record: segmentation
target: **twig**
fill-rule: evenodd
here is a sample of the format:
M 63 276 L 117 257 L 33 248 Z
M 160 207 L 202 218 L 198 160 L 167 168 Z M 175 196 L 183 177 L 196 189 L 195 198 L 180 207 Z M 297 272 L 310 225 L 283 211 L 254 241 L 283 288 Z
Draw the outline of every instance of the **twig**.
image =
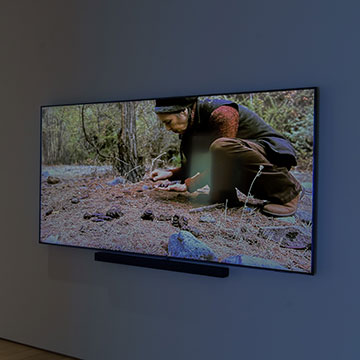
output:
M 163 153 L 159 155 L 155 158 L 152 160 L 151 168 L 150 171 L 153 171 L 153 168 L 157 160 L 161 157 L 167 153 L 168 152 L 163 152 Z
M 196 208 L 189 210 L 189 213 L 192 213 L 206 211 L 216 208 L 220 208 L 224 206 L 224 204 L 218 203 L 210 205 L 209 205 Z
M 227 215 L 228 203 L 228 199 L 225 200 L 224 218 L 224 223 L 223 225 L 220 219 L 219 220 L 217 226 L 219 234 L 220 235 L 221 230 L 226 228 L 227 222 Z
M 239 222 L 238 229 L 237 234 L 236 232 L 235 238 L 238 238 L 239 235 L 241 230 L 242 222 L 245 209 L 246 211 L 248 201 L 251 195 L 251 191 L 256 179 L 260 176 L 262 171 L 264 167 L 263 165 L 259 165 L 259 169 L 254 178 L 249 188 L 246 199 L 245 200 L 244 207 L 243 207 Z
M 114 159 L 128 166 L 130 166 L 130 164 L 126 162 L 115 156 L 114 155 Z
M 127 178 L 130 173 L 138 168 L 142 166 L 143 165 L 139 165 L 135 167 L 129 171 L 123 176 L 126 178 Z

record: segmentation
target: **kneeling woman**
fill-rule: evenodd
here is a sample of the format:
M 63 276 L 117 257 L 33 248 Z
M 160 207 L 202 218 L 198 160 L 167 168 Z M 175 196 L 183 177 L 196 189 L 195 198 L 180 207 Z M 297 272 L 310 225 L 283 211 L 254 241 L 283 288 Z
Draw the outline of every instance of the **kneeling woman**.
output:
M 199 100 L 195 97 L 160 98 L 156 102 L 155 111 L 166 129 L 179 134 L 181 141 L 180 151 L 181 157 L 181 168 L 167 170 L 159 169 L 152 172 L 151 177 L 154 181 L 161 180 L 181 180 L 180 184 L 169 185 L 163 189 L 178 191 L 188 191 L 192 192 L 206 185 L 210 186 L 209 203 L 227 202 L 228 206 L 240 206 L 235 187 L 239 189 L 242 193 L 247 194 L 256 175 L 261 167 L 261 174 L 253 184 L 251 192 L 256 198 L 269 201 L 262 209 L 265 214 L 275 216 L 289 216 L 295 214 L 300 196 L 301 186 L 289 171 L 292 166 L 296 165 L 296 157 L 294 149 L 288 141 L 256 114 L 248 109 L 233 102 L 224 100 Z

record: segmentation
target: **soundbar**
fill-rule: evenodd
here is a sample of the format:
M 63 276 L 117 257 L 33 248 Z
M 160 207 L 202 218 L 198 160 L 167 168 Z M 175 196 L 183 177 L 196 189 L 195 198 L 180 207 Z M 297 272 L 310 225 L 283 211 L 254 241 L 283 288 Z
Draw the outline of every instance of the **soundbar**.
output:
M 95 252 L 95 261 L 99 261 L 113 263 L 129 265 L 157 269 L 201 275 L 223 278 L 227 277 L 229 274 L 229 268 L 227 267 L 207 264 L 195 263 L 172 258 L 156 258 L 130 254 L 123 254 L 108 252 Z

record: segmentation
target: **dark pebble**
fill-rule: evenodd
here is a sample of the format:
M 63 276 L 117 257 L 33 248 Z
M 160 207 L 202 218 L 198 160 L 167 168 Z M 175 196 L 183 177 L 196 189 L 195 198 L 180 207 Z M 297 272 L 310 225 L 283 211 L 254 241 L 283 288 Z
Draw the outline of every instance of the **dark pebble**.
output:
M 72 202 L 70 203 L 77 204 L 80 202 L 78 198 L 74 198 L 70 201 Z
M 53 209 L 51 209 L 46 212 L 46 216 L 47 216 L 53 213 Z
M 56 184 L 60 182 L 60 179 L 56 177 L 50 176 L 47 178 L 47 183 L 50 184 Z
M 147 210 L 142 214 L 141 218 L 144 220 L 149 220 L 153 221 L 154 219 L 154 215 L 152 211 L 152 210 L 149 209 Z

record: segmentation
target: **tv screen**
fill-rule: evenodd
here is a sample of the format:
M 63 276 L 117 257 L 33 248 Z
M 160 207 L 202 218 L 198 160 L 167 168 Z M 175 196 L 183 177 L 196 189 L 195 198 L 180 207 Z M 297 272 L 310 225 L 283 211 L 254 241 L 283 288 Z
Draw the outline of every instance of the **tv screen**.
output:
M 41 162 L 40 243 L 105 250 L 127 254 L 190 260 L 198 263 L 236 265 L 313 274 L 313 217 L 315 88 L 296 89 L 228 94 L 175 97 L 141 100 L 69 105 L 41 106 Z

